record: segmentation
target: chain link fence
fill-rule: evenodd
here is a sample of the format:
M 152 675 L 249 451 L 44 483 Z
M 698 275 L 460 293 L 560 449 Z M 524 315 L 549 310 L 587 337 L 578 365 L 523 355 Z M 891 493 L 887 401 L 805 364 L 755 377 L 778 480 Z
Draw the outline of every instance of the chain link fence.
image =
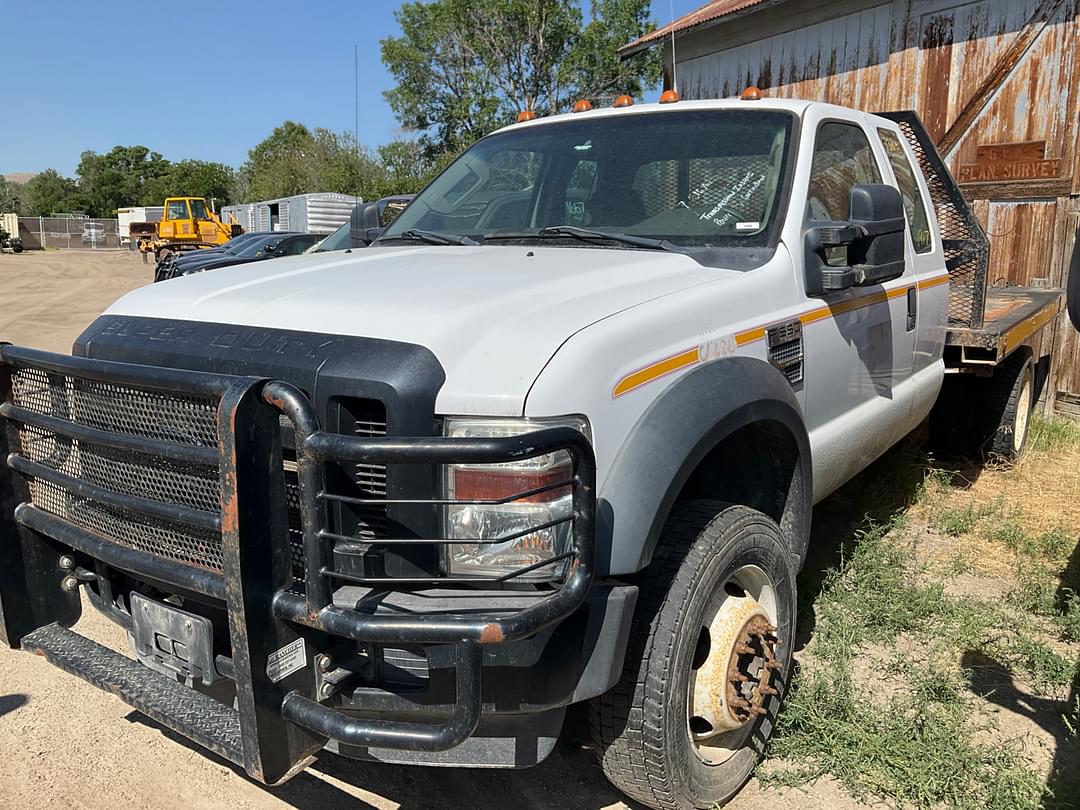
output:
M 117 219 L 98 219 L 78 217 L 19 217 L 19 235 L 26 249 L 62 248 L 67 249 L 116 249 L 121 247 Z

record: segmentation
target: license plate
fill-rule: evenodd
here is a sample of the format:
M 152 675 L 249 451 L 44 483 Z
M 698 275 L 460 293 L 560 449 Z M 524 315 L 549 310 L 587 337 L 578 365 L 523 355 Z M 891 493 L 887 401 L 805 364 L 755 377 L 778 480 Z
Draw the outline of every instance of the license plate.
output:
M 214 666 L 213 639 L 213 626 L 209 619 L 188 612 L 174 606 L 158 602 L 133 592 L 130 597 L 132 631 L 129 635 L 135 654 L 139 661 L 153 670 L 182 679 L 190 685 L 195 681 L 210 685 L 220 678 Z

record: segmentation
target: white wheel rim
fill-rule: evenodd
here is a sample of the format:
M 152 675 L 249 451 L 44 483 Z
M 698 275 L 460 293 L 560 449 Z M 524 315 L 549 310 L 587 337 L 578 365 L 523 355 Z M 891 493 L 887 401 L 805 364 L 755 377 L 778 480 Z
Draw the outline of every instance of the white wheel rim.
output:
M 779 666 L 775 653 L 778 609 L 775 589 L 765 572 L 757 566 L 744 566 L 716 586 L 703 615 L 688 685 L 687 732 L 695 753 L 706 765 L 720 765 L 744 746 L 759 716 L 766 713 L 764 705 L 776 692 L 774 672 Z
M 1023 446 L 1028 426 L 1031 407 L 1031 375 L 1025 375 L 1025 380 L 1017 401 L 1017 411 L 1012 440 L 1014 452 L 1019 454 Z

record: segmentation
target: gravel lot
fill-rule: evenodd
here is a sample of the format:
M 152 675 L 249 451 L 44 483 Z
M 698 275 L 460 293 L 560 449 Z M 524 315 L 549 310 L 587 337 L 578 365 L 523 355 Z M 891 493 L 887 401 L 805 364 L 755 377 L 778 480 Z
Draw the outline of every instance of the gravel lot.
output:
M 326 753 L 313 767 L 281 788 L 269 790 L 250 781 L 232 765 L 210 757 L 118 700 L 30 655 L 0 649 L 0 807 L 155 808 L 356 808 L 587 808 L 627 808 L 604 779 L 590 752 L 570 740 L 538 768 L 513 772 L 420 768 L 354 763 Z M 151 269 L 136 255 L 118 252 L 62 251 L 0 256 L 0 340 L 65 352 L 82 329 L 118 296 L 151 280 Z M 763 792 L 752 782 L 729 807 L 735 810 L 760 807 L 762 800 L 803 808 L 861 808 L 832 783 L 824 780 L 809 790 Z M 123 632 L 87 606 L 78 631 L 115 649 L 128 650 Z

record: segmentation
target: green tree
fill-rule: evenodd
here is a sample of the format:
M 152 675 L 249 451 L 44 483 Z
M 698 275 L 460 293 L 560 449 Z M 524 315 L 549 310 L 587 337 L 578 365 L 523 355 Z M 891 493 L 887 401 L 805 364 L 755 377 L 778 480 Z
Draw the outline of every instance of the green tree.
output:
M 403 35 L 381 41 L 383 61 L 397 82 L 385 95 L 404 127 L 422 132 L 422 141 L 430 154 L 455 152 L 500 125 L 511 122 L 519 109 L 530 109 L 542 114 L 565 111 L 576 98 L 589 97 L 599 100 L 621 93 L 640 94 L 644 87 L 656 84 L 661 74 L 660 54 L 652 50 L 620 62 L 616 48 L 655 27 L 648 18 L 649 0 L 594 0 L 590 5 L 590 21 L 585 25 L 580 3 L 573 0 L 434 0 L 406 3 L 395 13 Z
M 456 153 L 445 153 L 434 157 L 428 154 L 423 143 L 415 139 L 398 139 L 379 147 L 377 151 L 381 168 L 380 183 L 376 193 L 371 194 L 364 199 L 375 199 L 385 196 L 418 192 L 455 157 Z
M 366 148 L 359 145 L 352 133 L 337 133 L 321 128 L 310 130 L 297 122 L 286 121 L 249 152 L 249 158 L 235 178 L 235 185 L 242 199 L 249 201 L 275 198 L 313 192 L 337 192 L 369 198 L 381 184 L 383 171 L 377 158 Z
M 154 204 L 160 205 L 165 198 L 171 196 L 199 196 L 215 200 L 218 207 L 231 201 L 235 180 L 235 172 L 229 167 L 220 163 L 189 159 L 170 165 L 163 175 L 150 182 L 147 187 L 146 196 L 152 198 Z
M 82 207 L 79 192 L 74 180 L 64 177 L 52 169 L 47 169 L 32 178 L 22 186 L 21 195 L 22 204 L 19 213 L 25 216 L 48 216 L 53 213 L 79 211 Z
M 397 87 L 383 94 L 405 128 L 433 134 L 434 139 L 443 150 L 454 150 L 473 141 L 497 126 L 504 116 L 494 79 L 481 60 L 470 38 L 473 16 L 464 0 L 438 0 L 430 3 L 415 2 L 405 3 L 394 14 L 402 30 L 402 37 L 381 40 L 382 60 L 397 82 Z
M 95 217 L 113 217 L 117 208 L 133 205 L 160 204 L 161 199 L 157 194 L 158 183 L 169 171 L 172 165 L 162 155 L 143 146 L 118 146 L 103 155 L 90 151 L 83 152 L 76 171 L 79 191 L 86 212 Z
M 249 158 L 243 169 L 246 180 L 244 199 L 249 201 L 289 196 L 314 191 L 317 183 L 317 170 L 315 164 L 315 137 L 309 129 L 303 125 L 292 121 L 287 121 L 275 128 L 269 136 L 249 151 Z
M 0 213 L 6 213 L 19 212 L 22 207 L 21 202 L 20 185 L 10 181 L 0 175 Z
M 662 78 L 662 49 L 652 48 L 623 60 L 616 51 L 625 44 L 654 29 L 655 25 L 649 18 L 649 4 L 645 2 L 628 2 L 624 0 L 592 0 L 590 21 L 577 36 L 562 68 L 564 82 L 573 89 L 575 97 L 604 100 L 623 94 L 640 97 L 646 89 L 657 86 Z

